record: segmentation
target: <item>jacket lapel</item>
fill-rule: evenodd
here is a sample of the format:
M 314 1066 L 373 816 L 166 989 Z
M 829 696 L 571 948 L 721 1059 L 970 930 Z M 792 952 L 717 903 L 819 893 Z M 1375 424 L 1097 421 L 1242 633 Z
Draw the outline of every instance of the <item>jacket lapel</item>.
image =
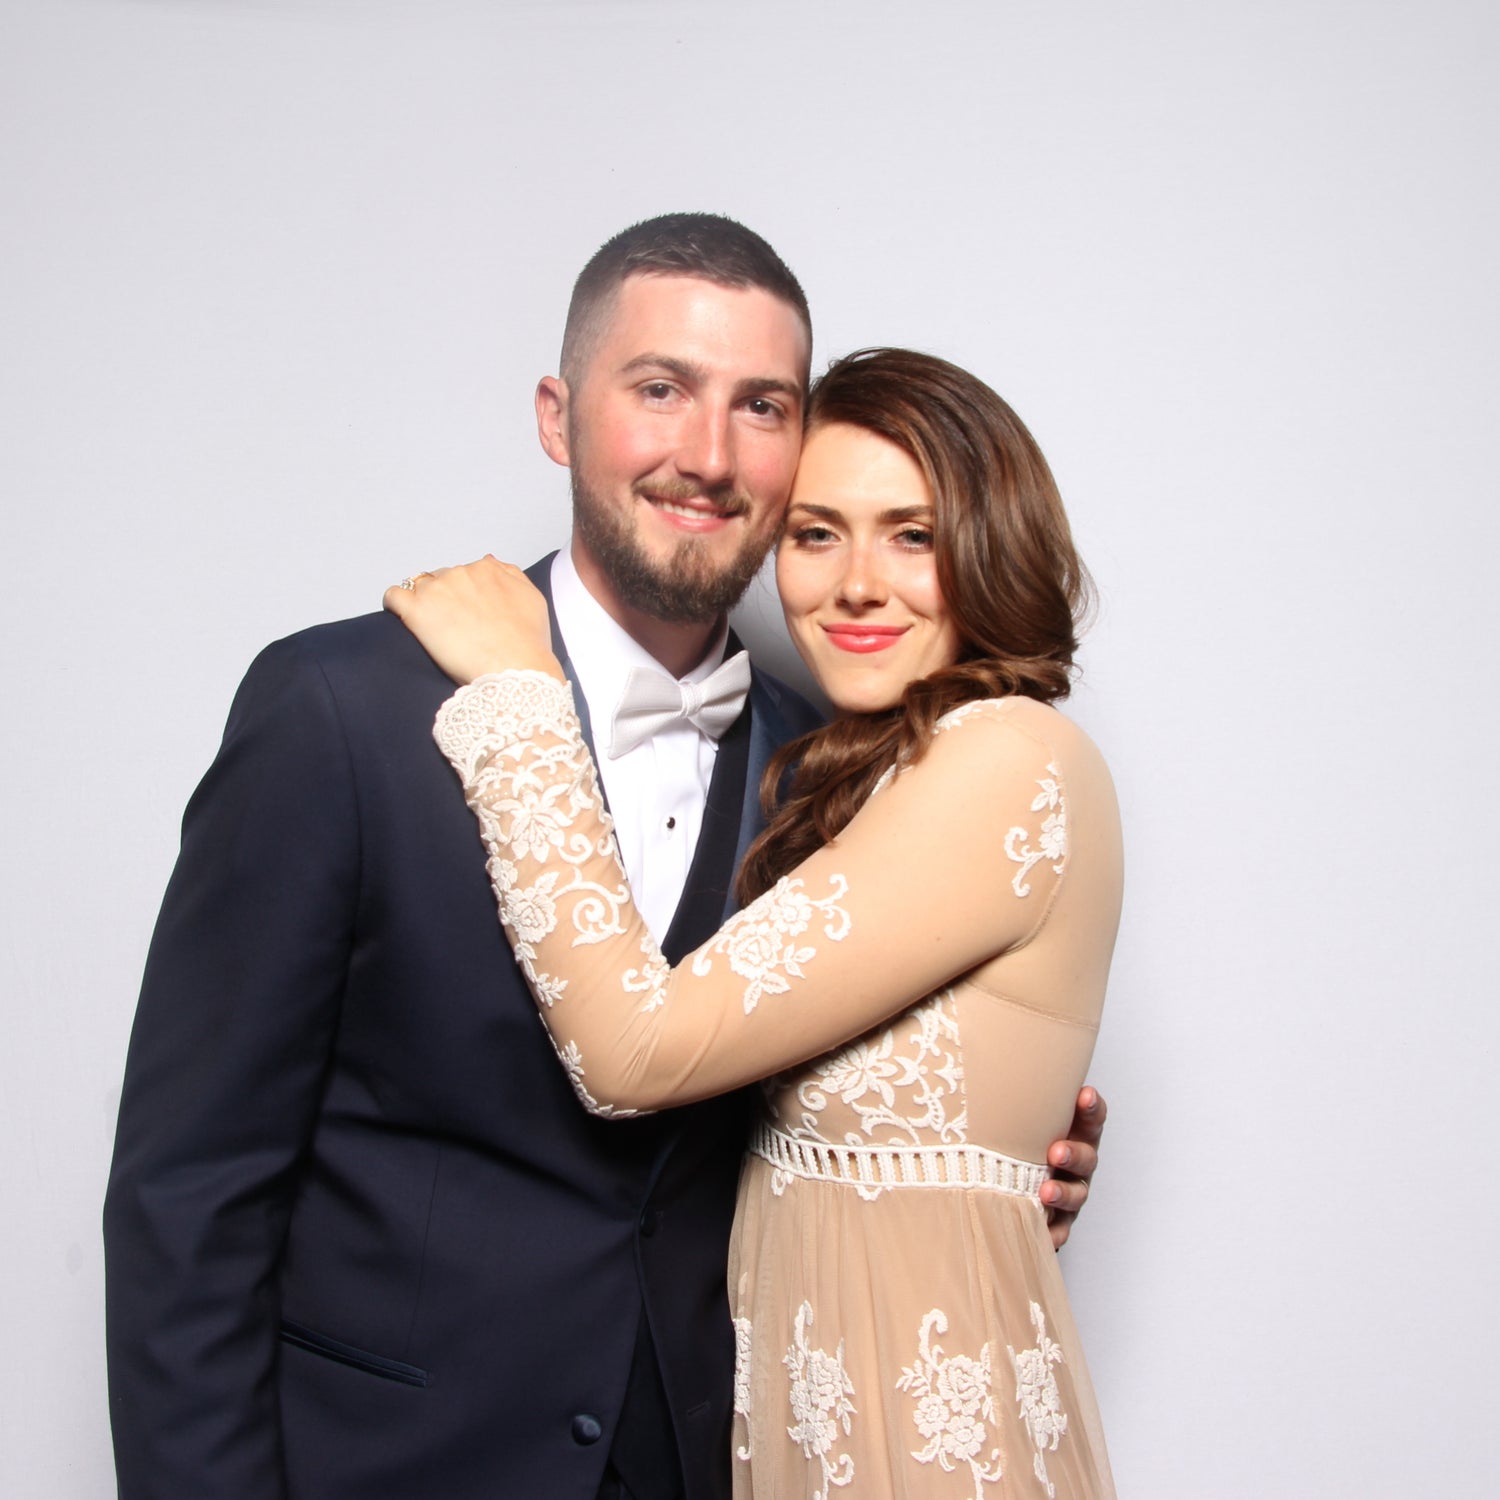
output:
M 698 841 L 680 901 L 661 949 L 673 965 L 712 935 L 721 924 L 726 908 L 732 908 L 732 889 L 737 863 L 737 848 L 746 790 L 753 715 L 748 699 L 739 716 L 719 742 Z M 731 636 L 730 652 L 740 649 Z
M 553 552 L 525 570 L 526 575 L 545 597 L 548 610 L 552 648 L 559 661 L 568 680 L 585 742 L 597 766 L 599 758 L 595 745 L 588 703 L 585 697 L 578 688 L 571 659 L 555 613 L 551 589 L 551 573 L 552 563 L 557 554 Z M 598 777 L 599 789 L 607 809 L 609 801 L 604 790 L 602 777 Z

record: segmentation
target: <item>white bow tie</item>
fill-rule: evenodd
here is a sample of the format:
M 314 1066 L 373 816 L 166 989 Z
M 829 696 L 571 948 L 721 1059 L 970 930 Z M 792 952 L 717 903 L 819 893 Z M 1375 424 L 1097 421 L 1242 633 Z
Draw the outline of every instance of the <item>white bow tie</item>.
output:
M 644 667 L 631 668 L 614 712 L 609 757 L 616 760 L 673 724 L 688 722 L 713 739 L 719 739 L 740 714 L 751 683 L 751 670 L 748 652 L 741 651 L 724 662 L 702 682 L 677 682 L 662 672 Z

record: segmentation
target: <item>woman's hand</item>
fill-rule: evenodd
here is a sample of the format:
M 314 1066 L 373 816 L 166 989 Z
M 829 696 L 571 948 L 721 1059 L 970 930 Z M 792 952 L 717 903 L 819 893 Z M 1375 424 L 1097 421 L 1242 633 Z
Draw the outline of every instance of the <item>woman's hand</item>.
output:
M 488 556 L 467 565 L 425 572 L 385 590 L 383 606 L 402 620 L 437 664 L 453 680 L 462 685 L 481 675 L 511 669 L 536 669 L 561 679 L 565 676 L 551 648 L 551 632 L 546 600 L 519 568 Z

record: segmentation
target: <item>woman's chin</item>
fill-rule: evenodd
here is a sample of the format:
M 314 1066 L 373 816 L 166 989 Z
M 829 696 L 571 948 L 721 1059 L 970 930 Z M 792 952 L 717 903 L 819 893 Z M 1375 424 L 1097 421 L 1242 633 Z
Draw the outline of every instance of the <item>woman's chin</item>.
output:
M 819 687 L 829 702 L 836 717 L 878 713 L 894 706 L 900 701 L 905 683 L 894 691 L 871 684 L 851 685 L 847 680 L 827 681 L 817 678 Z

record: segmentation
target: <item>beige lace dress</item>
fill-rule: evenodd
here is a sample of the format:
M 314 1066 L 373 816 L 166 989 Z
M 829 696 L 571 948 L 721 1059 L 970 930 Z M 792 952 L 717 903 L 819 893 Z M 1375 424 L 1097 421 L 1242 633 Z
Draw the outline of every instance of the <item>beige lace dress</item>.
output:
M 434 731 L 479 819 L 502 921 L 579 1098 L 595 1114 L 621 1116 L 687 1102 L 765 1078 L 766 1107 L 742 1172 L 728 1283 L 737 1341 L 735 1495 L 762 1497 L 1100 1497 L 1114 1494 L 1094 1397 L 1039 1199 L 1046 1145 L 1065 1133 L 1094 1043 L 1118 916 L 1122 872 L 1117 810 L 1109 775 L 1094 745 L 1058 711 L 1021 697 L 971 703 L 945 716 L 926 755 L 880 785 L 846 830 L 670 970 L 634 909 L 566 683 L 536 672 L 509 672 L 480 679 L 445 704 Z

